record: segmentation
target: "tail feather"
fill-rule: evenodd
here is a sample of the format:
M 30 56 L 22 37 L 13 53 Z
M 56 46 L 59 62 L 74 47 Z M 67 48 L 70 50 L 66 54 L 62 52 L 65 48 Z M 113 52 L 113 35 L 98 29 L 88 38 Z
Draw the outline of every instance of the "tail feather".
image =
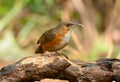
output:
M 36 49 L 35 53 L 37 54 L 38 53 L 44 53 L 44 51 L 41 45 L 38 45 L 40 46 Z

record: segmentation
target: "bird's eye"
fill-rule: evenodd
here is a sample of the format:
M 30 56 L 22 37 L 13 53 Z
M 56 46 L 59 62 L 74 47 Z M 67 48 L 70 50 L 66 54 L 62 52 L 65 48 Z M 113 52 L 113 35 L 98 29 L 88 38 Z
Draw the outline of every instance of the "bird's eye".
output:
M 69 27 L 73 25 L 74 24 L 72 24 L 69 23 L 65 25 L 68 27 Z

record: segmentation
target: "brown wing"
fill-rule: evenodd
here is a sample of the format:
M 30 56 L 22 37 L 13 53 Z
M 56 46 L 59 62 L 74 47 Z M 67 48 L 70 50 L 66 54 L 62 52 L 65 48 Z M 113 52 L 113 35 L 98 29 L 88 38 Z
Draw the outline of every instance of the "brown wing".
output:
M 42 34 L 42 35 L 37 42 L 38 45 L 40 43 L 52 41 L 55 37 L 55 33 L 54 29 L 55 28 L 51 29 Z

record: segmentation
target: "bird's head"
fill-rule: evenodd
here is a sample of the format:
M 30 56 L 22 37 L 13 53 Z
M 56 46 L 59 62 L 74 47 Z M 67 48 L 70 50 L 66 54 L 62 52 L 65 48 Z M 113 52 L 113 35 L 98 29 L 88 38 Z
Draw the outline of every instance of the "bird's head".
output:
M 72 22 L 62 22 L 64 23 L 60 23 L 57 27 L 58 29 L 62 29 L 63 28 L 69 30 L 76 26 L 85 27 L 81 24 Z

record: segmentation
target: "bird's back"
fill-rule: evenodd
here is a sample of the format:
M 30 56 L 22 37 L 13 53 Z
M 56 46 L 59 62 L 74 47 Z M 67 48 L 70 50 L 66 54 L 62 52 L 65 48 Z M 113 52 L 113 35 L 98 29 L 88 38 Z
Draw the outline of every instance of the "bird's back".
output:
M 40 44 L 36 51 L 36 53 L 45 53 L 43 52 L 48 51 L 52 52 L 57 51 L 61 49 L 66 46 L 70 39 L 70 34 L 71 30 L 69 30 L 69 28 L 65 26 L 61 25 L 63 26 L 59 25 L 57 27 L 49 30 L 44 33 L 40 38 L 37 43 Z

